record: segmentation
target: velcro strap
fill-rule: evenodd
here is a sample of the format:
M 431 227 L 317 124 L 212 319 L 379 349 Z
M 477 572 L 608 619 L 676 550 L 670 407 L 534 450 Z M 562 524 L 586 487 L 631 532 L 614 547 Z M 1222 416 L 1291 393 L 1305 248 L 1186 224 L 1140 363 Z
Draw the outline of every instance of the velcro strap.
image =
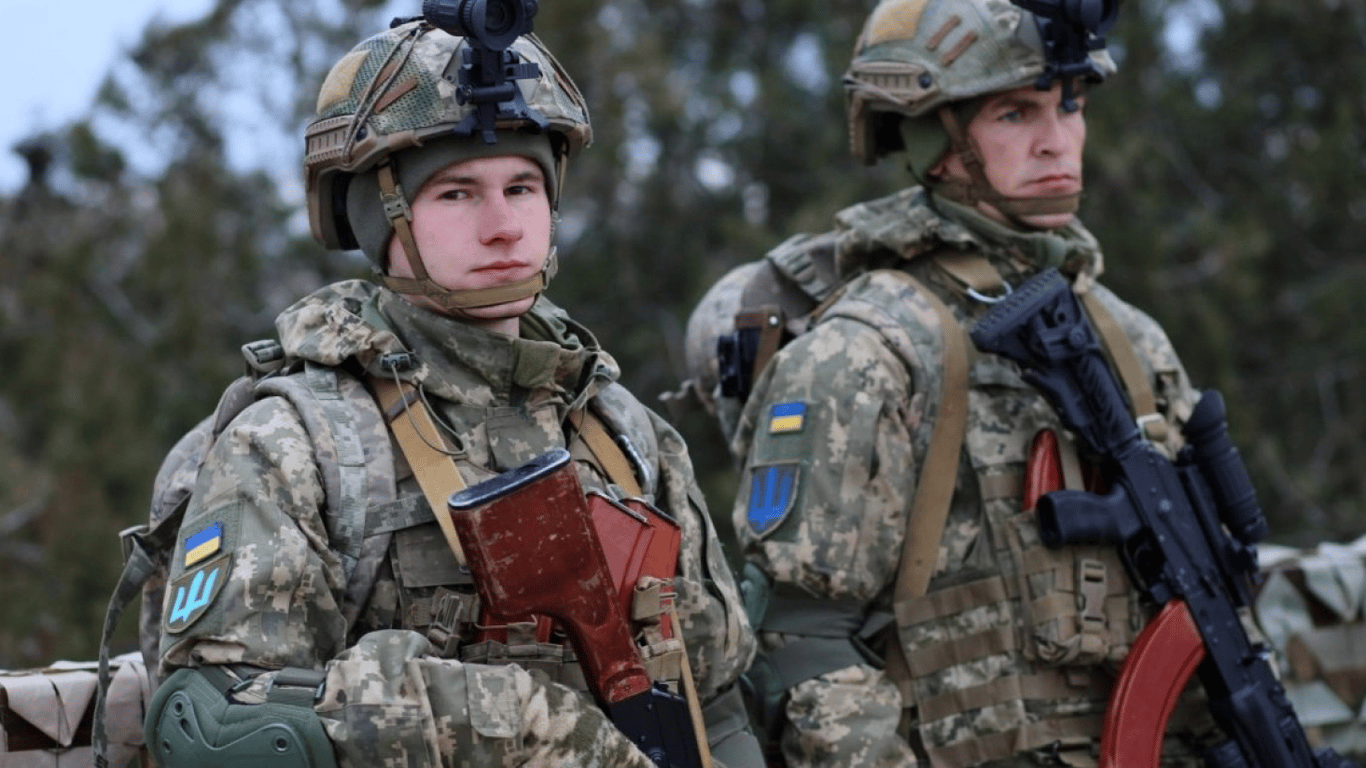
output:
M 1008 291 L 1004 280 L 999 273 L 980 252 L 946 252 L 934 254 L 934 262 L 957 282 L 963 286 L 985 295 L 998 295 Z
M 983 502 L 1005 499 L 1018 499 L 1023 493 L 1023 473 L 1017 472 L 1007 472 L 981 476 L 979 483 Z

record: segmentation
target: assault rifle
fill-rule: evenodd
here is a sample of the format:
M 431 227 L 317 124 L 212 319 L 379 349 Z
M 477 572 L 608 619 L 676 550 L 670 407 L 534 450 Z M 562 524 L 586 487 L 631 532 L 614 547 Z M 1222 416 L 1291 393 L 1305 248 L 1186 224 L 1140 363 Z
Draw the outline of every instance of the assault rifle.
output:
M 548 616 L 564 627 L 593 694 L 612 722 L 660 768 L 697 768 L 711 765 L 702 721 L 685 655 L 682 684 L 688 699 L 649 679 L 628 623 L 629 606 L 639 575 L 672 576 L 679 544 L 676 524 L 652 508 L 633 509 L 596 494 L 585 497 L 568 452 L 557 448 L 517 468 L 452 495 L 448 507 L 483 605 L 502 617 Z
M 1197 672 L 1208 695 L 1210 711 L 1228 739 L 1204 754 L 1210 768 L 1344 768 L 1354 765 L 1329 748 L 1311 751 L 1302 726 L 1265 657 L 1268 650 L 1251 642 L 1238 613 L 1250 605 L 1257 568 L 1255 545 L 1268 531 L 1247 471 L 1227 435 L 1222 397 L 1206 390 L 1183 430 L 1188 444 L 1173 463 L 1142 439 L 1120 386 L 1075 295 L 1058 271 L 1050 269 L 1024 283 L 981 318 L 970 335 L 981 350 L 1006 356 L 1020 365 L 1024 378 L 1046 396 L 1065 424 L 1102 463 L 1112 488 L 1105 496 L 1084 491 L 1058 491 L 1042 496 L 1035 510 L 1042 541 L 1051 548 L 1083 543 L 1115 543 L 1133 582 L 1153 604 L 1165 606 L 1139 635 L 1126 658 L 1108 704 L 1101 741 L 1101 768 L 1156 768 L 1168 718 L 1189 678 Z

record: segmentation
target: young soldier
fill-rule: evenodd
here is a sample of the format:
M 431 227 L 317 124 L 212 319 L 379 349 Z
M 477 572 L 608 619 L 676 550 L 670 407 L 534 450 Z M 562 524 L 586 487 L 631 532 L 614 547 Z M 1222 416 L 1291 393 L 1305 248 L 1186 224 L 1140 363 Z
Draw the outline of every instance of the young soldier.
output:
M 898 152 L 920 185 L 837 213 L 834 233 L 792 238 L 757 264 L 739 268 L 705 299 L 699 310 L 770 297 L 756 324 L 735 315 L 738 327 L 787 328 L 797 334 L 766 363 L 759 359 L 752 394 L 739 411 L 749 359 L 732 357 L 716 370 L 695 364 L 696 381 L 730 378 L 713 392 L 715 413 L 735 425 L 733 449 L 745 466 L 733 518 L 747 558 L 746 599 L 760 616 L 760 655 L 750 675 L 763 727 L 788 766 L 962 766 L 1091 765 L 1116 664 L 1146 617 L 1112 547 L 1043 548 L 1022 492 L 1026 470 L 1045 460 L 1062 466 L 1073 483 L 1082 474 L 1055 412 L 1006 359 L 975 351 L 965 333 L 994 300 L 1046 267 L 1060 268 L 1099 325 L 1108 319 L 1107 349 L 1118 364 L 1146 437 L 1172 456 L 1195 394 L 1161 327 L 1099 284 L 1100 246 L 1075 217 L 1082 182 L 1086 89 L 1114 71 L 1108 54 L 1082 46 L 1073 60 L 1051 58 L 1064 32 L 1094 43 L 1097 36 L 1001 0 L 884 0 L 869 16 L 844 79 L 854 154 L 867 163 Z M 1168 742 L 1173 765 L 1197 765 L 1182 714 Z M 803 293 L 815 309 L 795 319 L 780 312 L 794 293 Z M 694 317 L 693 331 L 722 320 Z M 763 341 L 728 348 L 766 350 Z
M 511 43 L 510 91 L 460 74 L 494 48 L 479 49 L 423 20 L 404 23 L 360 43 L 334 66 L 320 90 L 316 119 L 307 130 L 308 199 L 315 238 L 332 248 L 359 247 L 375 265 L 378 284 L 353 280 L 322 288 L 278 317 L 279 347 L 259 347 L 251 361 L 272 373 L 255 384 L 254 401 L 222 427 L 205 460 L 180 527 L 159 630 L 159 687 L 146 717 L 147 743 L 162 768 L 203 765 L 512 765 L 649 766 L 655 764 L 596 707 L 561 628 L 535 620 L 504 623 L 478 601 L 472 576 L 443 525 L 449 493 L 506 472 L 554 449 L 568 449 L 582 486 L 613 499 L 646 501 L 677 521 L 682 539 L 672 586 L 676 615 L 663 614 L 659 597 L 634 604 L 647 669 L 679 691 L 690 667 L 716 764 L 757 764 L 758 751 L 733 682 L 750 661 L 755 644 L 679 436 L 615 382 L 619 368 L 587 331 L 541 295 L 555 268 L 554 225 L 566 160 L 591 140 L 584 98 L 539 40 L 528 34 Z M 681 626 L 687 658 L 659 626 Z

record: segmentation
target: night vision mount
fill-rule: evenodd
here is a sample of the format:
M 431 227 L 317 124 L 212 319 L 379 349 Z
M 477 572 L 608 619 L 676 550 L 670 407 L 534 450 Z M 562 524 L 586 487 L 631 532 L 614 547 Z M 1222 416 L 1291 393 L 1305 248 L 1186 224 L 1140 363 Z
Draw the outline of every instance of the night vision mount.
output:
M 528 106 L 516 81 L 540 78 L 541 70 L 537 62 L 524 62 L 516 52 L 509 50 L 518 37 L 532 33 L 532 20 L 538 9 L 538 0 L 423 0 L 423 18 L 430 24 L 452 35 L 464 38 L 468 44 L 460 49 L 459 61 L 454 55 L 443 72 L 443 78 L 455 85 L 458 103 L 474 105 L 474 110 L 455 126 L 454 133 L 472 136 L 477 130 L 487 144 L 495 144 L 497 123 L 505 121 L 530 121 L 543 128 L 548 122 L 544 116 Z
M 1073 82 L 1077 77 L 1097 78 L 1101 75 L 1089 57 L 1091 51 L 1103 49 L 1106 44 L 1105 36 L 1117 17 L 1120 0 L 1012 0 L 1012 2 L 1034 14 L 1043 45 L 1046 64 L 1045 68 L 1035 85 L 1042 90 L 1051 89 L 1053 82 L 1062 82 L 1064 107 L 1070 110 L 1075 108 Z

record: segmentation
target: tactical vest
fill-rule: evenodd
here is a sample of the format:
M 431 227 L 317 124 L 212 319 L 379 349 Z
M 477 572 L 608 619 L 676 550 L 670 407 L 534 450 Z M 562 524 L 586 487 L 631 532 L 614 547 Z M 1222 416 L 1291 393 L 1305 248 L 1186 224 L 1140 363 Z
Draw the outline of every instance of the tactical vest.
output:
M 783 633 L 788 643 L 766 660 L 787 687 L 823 672 L 868 659 L 867 644 L 889 608 L 895 617 L 899 652 L 888 654 L 888 673 L 896 683 L 934 766 L 974 765 L 1033 752 L 1067 764 L 1095 765 L 1090 750 L 1098 736 L 1115 667 L 1147 618 L 1113 546 L 1048 550 L 1040 541 L 1031 510 L 1022 510 L 1022 484 L 1032 438 L 1041 432 L 1067 437 L 1054 411 L 1007 360 L 972 352 L 967 377 L 967 420 L 962 437 L 964 463 L 957 477 L 946 523 L 956 533 L 952 540 L 932 534 L 944 550 L 929 590 L 878 609 L 797 598 L 780 591 L 760 624 L 761 630 Z M 845 318 L 874 328 L 914 374 L 919 390 L 942 399 L 946 333 L 962 334 L 971 295 L 989 296 L 1002 282 L 986 260 L 955 252 L 922 255 L 907 268 L 921 279 L 912 284 L 894 270 L 876 270 L 826 290 L 804 321 Z M 1146 371 L 1113 314 L 1119 300 L 1100 286 L 1085 285 L 1083 301 L 1129 391 L 1136 412 L 1152 440 L 1169 437 L 1150 382 L 1174 379 L 1176 371 Z M 894 282 L 889 290 L 925 291 L 924 283 L 937 283 L 952 299 L 954 321 L 927 330 L 926 317 L 909 315 L 911 300 L 884 307 L 858 298 L 865 281 Z M 802 260 L 829 259 L 834 245 L 828 238 L 788 242 L 774 252 L 785 273 L 815 274 Z M 940 402 L 932 401 L 914 439 L 917 456 L 927 456 Z M 736 319 L 737 331 L 756 316 L 748 303 Z M 924 470 L 917 496 L 931 483 L 948 480 Z M 762 345 L 755 376 L 775 350 Z M 1080 472 L 1067 471 L 1068 488 L 1081 488 Z M 1065 466 L 1075 467 L 1075 451 L 1063 450 Z M 911 519 L 908 545 L 918 522 Z M 903 555 L 901 580 L 910 560 Z
M 227 386 L 214 412 L 184 435 L 167 455 L 154 483 L 149 522 L 121 532 L 126 564 L 107 611 L 101 649 L 94 735 L 97 754 L 103 754 L 106 693 L 110 679 L 110 640 L 127 605 L 141 595 L 140 646 L 153 687 L 160 683 L 157 668 L 170 558 L 187 505 L 210 447 L 234 418 L 260 397 L 283 396 L 298 414 L 314 445 L 326 496 L 329 543 L 341 558 L 347 580 L 340 604 L 352 641 L 369 630 L 399 627 L 423 633 L 439 654 L 477 663 L 516 663 L 583 691 L 588 689 L 571 650 L 560 635 L 550 638 L 548 625 L 517 624 L 489 633 L 479 626 L 481 611 L 469 571 L 454 556 L 427 498 L 417 490 L 412 469 L 388 438 L 395 415 L 383 413 L 363 380 L 342 369 L 300 360 L 286 370 L 283 348 L 273 339 L 243 345 L 248 372 Z M 637 454 L 628 458 L 616 444 L 625 427 L 597 411 L 591 419 L 577 418 L 573 439 L 565 439 L 577 461 L 586 462 L 624 493 L 653 493 L 649 471 Z M 678 689 L 683 661 L 682 640 L 663 631 L 669 585 L 638 590 L 633 618 L 650 678 Z M 521 421 L 502 411 L 477 427 L 486 436 L 514 430 Z M 494 473 L 462 461 L 470 475 L 483 480 Z M 471 643 L 482 632 L 493 639 Z M 485 466 L 499 463 L 484 455 Z M 654 456 L 654 445 L 642 446 Z
M 420 439 L 415 445 L 398 436 L 405 458 L 398 470 L 399 497 L 376 511 L 384 521 L 379 527 L 392 533 L 391 568 L 380 577 L 393 588 L 382 587 L 376 591 L 394 596 L 387 602 L 379 599 L 367 618 L 376 628 L 395 626 L 425 634 L 438 655 L 484 664 L 514 663 L 575 689 L 588 691 L 583 672 L 562 630 L 543 618 L 528 617 L 508 622 L 491 620 L 480 604 L 469 569 L 459 560 L 424 494 L 431 480 L 412 470 L 423 462 L 410 452 L 426 450 Z M 452 422 L 471 426 L 466 432 L 479 438 L 457 448 L 450 439 L 442 448 L 456 455 L 444 464 L 455 467 L 464 478 L 449 480 L 459 485 L 493 476 L 488 466 L 509 470 L 526 459 L 509 447 L 535 445 L 544 441 L 544 426 L 559 427 L 557 411 L 551 404 L 527 414 L 512 414 L 508 408 L 487 408 L 451 404 L 434 416 L 426 439 L 453 435 L 451 430 L 434 426 Z M 568 448 L 576 461 L 589 465 L 623 498 L 653 499 L 655 479 L 634 446 L 623 425 L 610 415 L 610 408 L 590 407 L 570 413 L 570 431 L 561 447 Z M 672 586 L 661 582 L 637 588 L 631 618 L 649 677 L 677 689 L 682 677 L 683 645 L 676 632 L 664 630 Z M 400 401 L 385 413 L 396 431 L 407 416 Z M 642 446 L 646 455 L 656 455 L 653 443 Z

